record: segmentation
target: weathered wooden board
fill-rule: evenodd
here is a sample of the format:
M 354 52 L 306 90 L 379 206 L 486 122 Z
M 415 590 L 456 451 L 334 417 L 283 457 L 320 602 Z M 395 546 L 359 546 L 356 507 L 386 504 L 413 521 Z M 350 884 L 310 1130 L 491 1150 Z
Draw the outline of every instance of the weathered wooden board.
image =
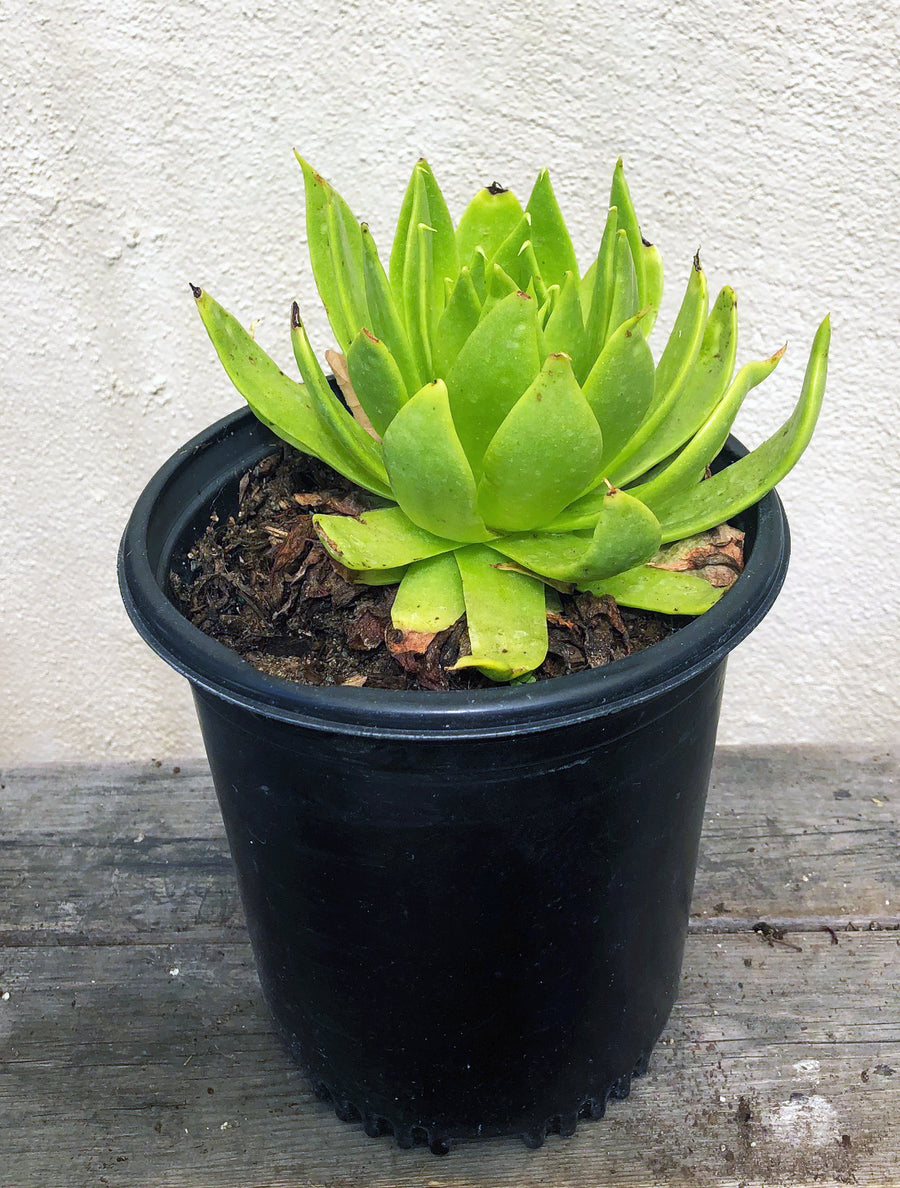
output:
M 900 844 L 900 766 L 897 755 L 883 752 L 769 747 L 718 750 L 708 804 L 692 912 L 700 917 L 724 916 L 734 923 L 781 917 L 798 922 L 825 917 L 835 922 L 900 922 L 900 888 L 897 881 Z
M 0 881 L 0 941 L 7 943 L 141 943 L 187 931 L 197 938 L 212 941 L 234 932 L 243 938 L 245 927 L 208 767 L 197 760 L 183 764 L 119 765 L 106 767 L 36 768 L 0 775 L 0 844 L 3 848 Z
M 356 1186 L 647 1185 L 900 1185 L 900 833 L 897 821 L 897 760 L 874 752 L 802 752 L 770 748 L 718 754 L 680 1000 L 648 1075 L 600 1122 L 582 1124 L 573 1140 L 552 1139 L 535 1153 L 510 1140 L 462 1147 L 442 1162 L 424 1151 L 403 1152 L 337 1120 L 311 1094 L 273 1038 L 253 969 L 208 773 L 202 765 L 36 769 L 0 775 L 0 1107 L 0 1184 L 5 1188 L 106 1185 L 328 1188 Z M 749 930 L 757 920 L 787 924 L 794 947 L 772 946 Z
M 23 943 L 58 940 L 97 944 L 159 940 L 159 929 L 214 940 L 244 926 L 208 769 L 196 760 L 189 763 L 29 769 L 0 774 L 0 942 Z M 900 924 L 900 894 L 895 895 L 900 844 L 900 764 L 896 757 L 872 751 L 803 751 L 776 747 L 718 751 L 708 806 L 693 905 L 695 929 L 719 931 L 751 927 L 757 920 L 785 920 L 804 928 L 838 925 Z
M 442 1162 L 423 1150 L 400 1152 L 388 1139 L 372 1140 L 316 1102 L 271 1035 L 246 944 L 213 947 L 193 941 L 168 945 L 18 948 L 5 955 L 0 1022 L 5 1057 L 0 1082 L 0 1180 L 6 1188 L 107 1185 L 248 1186 L 510 1186 L 811 1184 L 819 1180 L 887 1186 L 900 1181 L 900 937 L 886 932 L 843 936 L 836 947 L 827 935 L 803 938 L 803 953 L 769 948 L 756 935 L 695 936 L 689 939 L 682 996 L 647 1078 L 636 1083 L 628 1101 L 612 1103 L 603 1122 L 583 1122 L 573 1140 L 552 1139 L 535 1153 L 513 1140 L 460 1147 Z

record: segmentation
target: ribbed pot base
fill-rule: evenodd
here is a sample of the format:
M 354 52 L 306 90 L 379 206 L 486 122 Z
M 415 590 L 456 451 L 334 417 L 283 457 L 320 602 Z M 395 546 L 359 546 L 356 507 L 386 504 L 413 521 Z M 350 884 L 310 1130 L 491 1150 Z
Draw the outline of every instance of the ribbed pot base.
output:
M 540 1126 L 524 1130 L 484 1125 L 464 1130 L 454 1127 L 452 1136 L 437 1126 L 414 1125 L 394 1122 L 389 1118 L 367 1111 L 363 1104 L 350 1101 L 320 1081 L 313 1086 L 318 1100 L 332 1105 L 336 1115 L 341 1121 L 362 1124 L 365 1133 L 373 1138 L 393 1135 L 399 1147 L 405 1149 L 427 1146 L 434 1155 L 443 1156 L 449 1154 L 455 1142 L 475 1141 L 487 1138 L 519 1135 L 526 1147 L 533 1149 L 541 1147 L 548 1135 L 574 1136 L 579 1120 L 603 1118 L 609 1099 L 622 1100 L 629 1096 L 633 1079 L 644 1075 L 648 1071 L 650 1052 L 639 1058 L 631 1070 L 609 1083 L 600 1093 L 588 1095 L 577 1111 L 557 1114 L 550 1117 Z

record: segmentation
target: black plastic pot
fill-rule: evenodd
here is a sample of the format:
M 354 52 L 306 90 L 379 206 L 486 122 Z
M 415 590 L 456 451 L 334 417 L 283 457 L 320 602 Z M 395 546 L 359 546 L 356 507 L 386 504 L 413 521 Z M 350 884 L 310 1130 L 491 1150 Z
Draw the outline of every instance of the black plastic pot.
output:
M 774 492 L 743 516 L 749 555 L 743 576 L 714 608 L 654 647 L 602 669 L 530 685 L 446 694 L 300 686 L 262 674 L 188 623 L 169 599 L 168 575 L 215 508 L 221 516 L 235 509 L 240 476 L 273 448 L 274 436 L 244 410 L 214 425 L 175 454 L 140 496 L 123 539 L 118 568 L 126 608 L 145 641 L 191 682 L 266 998 L 292 1053 L 342 1118 L 361 1118 L 369 1134 L 393 1132 L 402 1146 L 425 1140 L 439 1153 L 456 1140 L 513 1133 L 538 1146 L 548 1131 L 573 1132 L 579 1117 L 602 1115 L 608 1096 L 626 1096 L 632 1076 L 643 1071 L 676 997 L 727 653 L 762 619 L 783 582 L 789 549 L 786 519 Z

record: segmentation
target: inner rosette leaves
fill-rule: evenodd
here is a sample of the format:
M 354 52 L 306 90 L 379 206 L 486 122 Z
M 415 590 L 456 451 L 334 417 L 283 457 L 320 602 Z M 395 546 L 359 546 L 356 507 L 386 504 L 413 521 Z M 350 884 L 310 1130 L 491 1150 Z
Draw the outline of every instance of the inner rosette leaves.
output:
M 400 647 L 419 647 L 464 616 L 472 652 L 458 661 L 502 682 L 525 677 L 545 659 L 547 589 L 564 587 L 611 595 L 623 605 L 673 614 L 702 614 L 723 594 L 697 573 L 670 569 L 658 548 L 715 528 L 759 500 L 796 462 L 811 437 L 824 393 L 830 332 L 828 317 L 818 326 L 798 403 L 779 429 L 747 456 L 714 474 L 717 459 L 745 396 L 772 373 L 784 350 L 737 367 L 737 298 L 726 285 L 712 304 L 699 255 L 693 258 L 675 322 L 656 358 L 648 343 L 663 294 L 660 252 L 641 233 L 620 160 L 615 167 L 598 251 L 583 274 L 547 171 L 541 169 L 524 209 L 511 191 L 495 183 L 476 193 L 456 226 L 428 162 L 416 161 L 401 207 L 386 269 L 370 229 L 322 176 L 303 160 L 307 236 L 313 275 L 339 350 L 326 352 L 344 399 L 329 384 L 295 304 L 290 332 L 301 382 L 289 378 L 230 314 L 201 289 L 193 289 L 201 317 L 228 375 L 260 419 L 290 444 L 318 457 L 383 503 L 358 517 L 318 515 L 313 520 L 324 550 L 362 582 L 398 585 L 392 613 Z

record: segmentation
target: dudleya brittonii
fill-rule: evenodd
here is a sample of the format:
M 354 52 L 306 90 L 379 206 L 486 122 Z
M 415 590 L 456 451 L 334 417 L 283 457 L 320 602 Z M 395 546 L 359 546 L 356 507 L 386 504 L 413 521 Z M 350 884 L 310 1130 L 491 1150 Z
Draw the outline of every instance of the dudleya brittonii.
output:
M 302 384 L 287 377 L 238 323 L 204 291 L 194 288 L 199 311 L 226 371 L 258 417 L 283 438 L 384 500 L 384 505 L 361 516 L 318 515 L 314 524 L 326 551 L 364 583 L 400 582 L 392 613 L 395 628 L 427 637 L 466 615 L 471 651 L 456 667 L 475 666 L 498 682 L 522 677 L 540 665 L 547 651 L 547 586 L 611 594 L 623 605 L 680 614 L 702 614 L 723 594 L 695 574 L 652 565 L 659 546 L 711 529 L 756 502 L 792 468 L 811 437 L 824 390 L 830 329 L 827 316 L 816 333 L 798 404 L 781 428 L 744 458 L 709 476 L 745 395 L 773 371 L 784 350 L 734 371 L 737 342 L 736 296 L 725 286 L 710 309 L 706 278 L 695 256 L 675 324 L 657 362 L 646 343 L 663 294 L 661 256 L 641 235 L 620 161 L 614 171 L 609 209 L 597 258 L 582 276 L 546 170 L 541 170 L 524 211 L 512 192 L 495 184 L 477 192 L 455 228 L 429 165 L 417 161 L 400 213 L 386 275 L 367 224 L 358 222 L 336 191 L 301 159 L 306 186 L 306 222 L 313 273 L 343 359 L 337 360 L 352 413 L 333 395 L 294 305 L 291 336 Z

